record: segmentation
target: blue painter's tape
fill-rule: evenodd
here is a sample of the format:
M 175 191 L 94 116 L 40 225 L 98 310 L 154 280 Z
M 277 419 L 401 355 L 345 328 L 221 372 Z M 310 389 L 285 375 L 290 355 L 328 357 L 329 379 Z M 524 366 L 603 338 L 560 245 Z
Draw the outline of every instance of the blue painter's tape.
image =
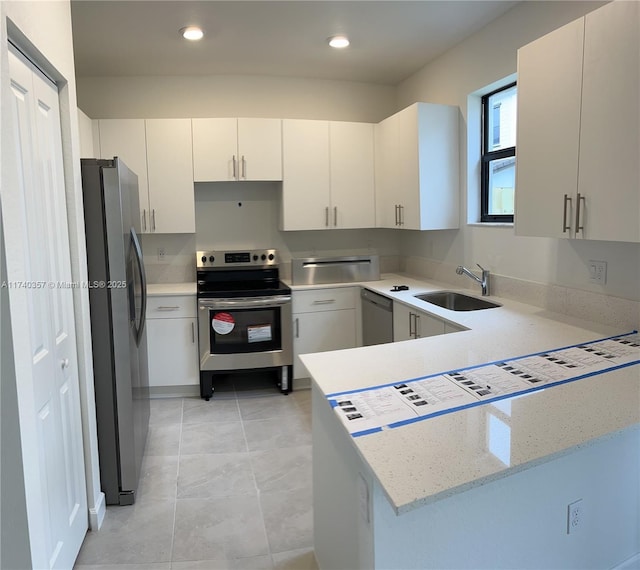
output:
M 455 412 L 487 404 L 506 399 L 512 398 L 569 383 L 579 380 L 604 374 L 629 367 L 640 365 L 640 360 L 630 362 L 618 365 L 602 370 L 590 372 L 585 374 L 540 386 L 536 386 L 529 389 L 501 395 L 496 397 L 442 410 L 427 415 L 415 417 L 389 424 L 384 427 L 391 429 L 418 422 Z M 381 431 L 381 428 L 377 430 L 370 430 L 353 433 L 352 437 L 360 437 L 376 431 Z M 620 338 L 617 336 L 611 338 Z
M 629 336 L 638 333 L 637 329 L 627 333 L 615 335 L 599 339 L 551 349 L 514 357 L 502 359 L 486 363 L 459 368 L 449 370 L 414 378 L 403 380 L 398 380 L 390 383 L 382 384 L 370 387 L 355 389 L 327 394 L 325 398 L 335 398 L 341 396 L 357 393 L 361 393 L 402 384 L 406 384 L 452 373 L 481 368 L 504 362 L 509 362 L 543 354 L 564 350 L 581 346 Z M 545 384 L 542 388 L 551 386 L 553 384 Z
M 375 427 L 377 428 L 366 429 L 368 430 L 363 430 L 358 432 L 354 432 L 351 437 L 359 437 L 382 431 L 383 427 Z

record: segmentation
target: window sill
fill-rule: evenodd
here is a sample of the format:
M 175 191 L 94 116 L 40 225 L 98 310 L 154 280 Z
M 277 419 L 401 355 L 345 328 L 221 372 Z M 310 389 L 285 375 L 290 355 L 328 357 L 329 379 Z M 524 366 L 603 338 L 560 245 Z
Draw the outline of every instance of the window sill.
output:
M 497 227 L 514 228 L 514 222 L 507 223 L 509 222 L 472 222 L 474 223 L 469 222 L 466 226 L 477 227 Z

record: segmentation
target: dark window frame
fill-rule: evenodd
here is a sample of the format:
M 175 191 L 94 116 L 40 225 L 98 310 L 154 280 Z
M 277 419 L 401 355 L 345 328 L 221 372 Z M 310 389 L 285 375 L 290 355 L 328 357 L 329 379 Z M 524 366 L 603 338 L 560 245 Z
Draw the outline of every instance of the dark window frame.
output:
M 508 223 L 514 223 L 514 214 L 489 214 L 489 183 L 490 165 L 492 161 L 516 156 L 516 147 L 514 146 L 497 150 L 490 150 L 493 145 L 489 142 L 493 140 L 493 132 L 490 133 L 489 124 L 489 118 L 494 109 L 489 106 L 490 97 L 497 93 L 504 91 L 516 86 L 516 81 L 509 84 L 484 95 L 481 100 L 482 106 L 482 140 L 481 163 L 481 222 Z

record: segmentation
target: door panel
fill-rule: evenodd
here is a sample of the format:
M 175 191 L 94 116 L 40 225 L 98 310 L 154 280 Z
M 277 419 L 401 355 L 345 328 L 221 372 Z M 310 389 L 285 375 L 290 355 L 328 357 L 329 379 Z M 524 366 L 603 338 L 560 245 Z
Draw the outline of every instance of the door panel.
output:
M 640 84 L 639 11 L 637 2 L 614 2 L 588 14 L 585 19 L 583 83 L 580 133 L 578 189 L 585 198 L 581 213 L 581 224 L 585 227 L 576 236 L 589 239 L 640 242 L 639 192 L 640 170 L 638 157 L 640 130 Z
M 100 152 L 100 158 L 111 159 L 117 156 L 137 175 L 139 190 L 138 194 L 141 232 L 147 233 L 151 231 L 150 209 L 148 187 L 146 143 L 145 123 L 144 119 L 111 119 L 99 121 Z
M 574 219 L 577 184 L 584 33 L 584 22 L 577 20 L 518 50 L 518 88 L 515 229 L 516 234 L 526 236 L 572 237 L 575 228 L 570 221 Z M 563 232 L 564 194 L 573 201 L 567 201 L 566 223 L 572 227 Z
M 329 228 L 330 186 L 329 142 L 329 127 L 327 121 L 305 120 L 283 120 L 283 205 L 282 230 L 301 230 L 324 229 Z
M 238 145 L 239 179 L 246 180 L 282 180 L 282 124 L 280 119 L 246 118 L 239 118 L 238 123 Z
M 366 123 L 334 122 L 330 122 L 331 204 L 334 209 L 332 213 L 334 226 L 341 228 L 368 228 L 375 227 L 374 146 L 374 125 Z
M 17 162 L 18 194 L 5 203 L 5 215 L 14 221 L 5 227 L 7 248 L 22 252 L 22 256 L 7 263 L 8 278 L 26 285 L 9 290 L 12 313 L 20 325 L 14 325 L 14 331 L 29 331 L 15 348 L 20 426 L 22 435 L 26 495 L 33 567 L 60 568 L 72 567 L 87 529 L 87 512 L 72 292 L 71 275 L 58 96 L 56 87 L 37 72 L 20 55 L 9 54 Z

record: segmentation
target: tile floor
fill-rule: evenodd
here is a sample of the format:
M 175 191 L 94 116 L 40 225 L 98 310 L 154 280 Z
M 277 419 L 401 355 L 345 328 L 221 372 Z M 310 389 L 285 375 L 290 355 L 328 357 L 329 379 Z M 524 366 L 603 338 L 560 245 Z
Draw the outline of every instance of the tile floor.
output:
M 225 386 L 219 384 L 211 401 L 207 402 L 198 398 L 152 399 L 150 426 L 137 502 L 129 507 L 109 507 L 101 531 L 88 533 L 75 566 L 75 570 L 317 570 L 312 545 L 311 450 L 311 402 L 309 390 L 298 390 L 285 397 L 273 387 L 243 382 L 230 377 Z

